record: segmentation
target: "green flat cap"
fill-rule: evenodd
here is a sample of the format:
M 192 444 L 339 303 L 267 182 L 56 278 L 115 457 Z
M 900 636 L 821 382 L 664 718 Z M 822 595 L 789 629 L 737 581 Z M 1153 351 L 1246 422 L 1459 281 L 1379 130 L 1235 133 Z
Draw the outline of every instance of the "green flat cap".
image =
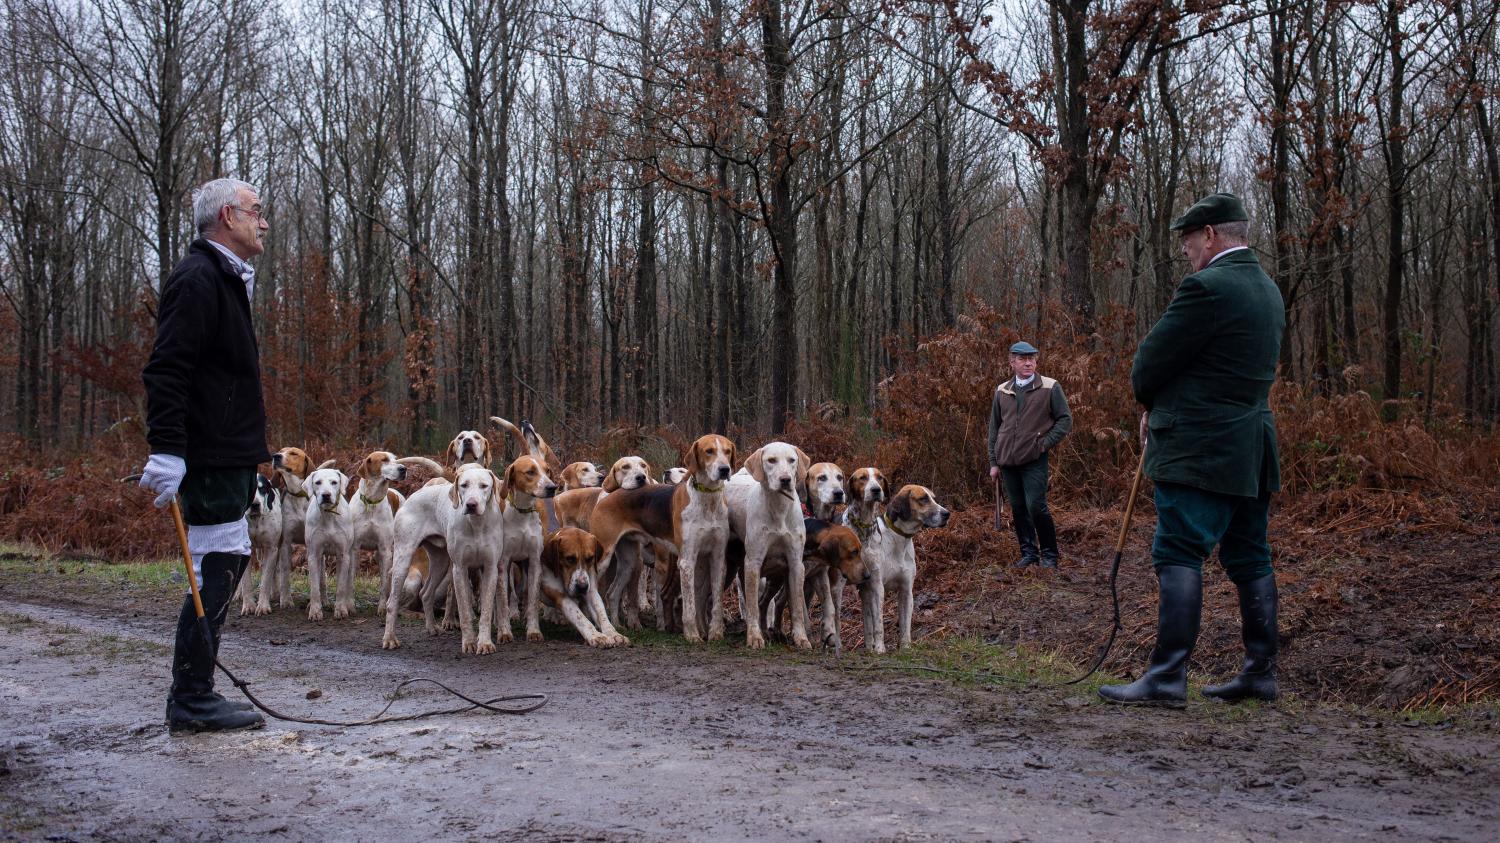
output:
M 1033 355 L 1039 353 L 1038 349 L 1026 341 L 1019 341 L 1012 345 L 1010 349 L 1010 354 L 1023 355 Z
M 1187 231 L 1207 226 L 1239 221 L 1247 221 L 1249 217 L 1240 199 L 1232 193 L 1220 192 L 1208 195 L 1194 204 L 1169 227 L 1173 231 Z

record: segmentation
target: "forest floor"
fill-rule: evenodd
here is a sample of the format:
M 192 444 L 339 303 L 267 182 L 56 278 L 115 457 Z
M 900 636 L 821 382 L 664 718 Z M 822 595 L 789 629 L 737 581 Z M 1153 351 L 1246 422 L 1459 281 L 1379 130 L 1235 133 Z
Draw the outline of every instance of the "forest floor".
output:
M 634 647 L 594 651 L 568 630 L 548 626 L 545 643 L 511 642 L 489 656 L 461 656 L 455 634 L 427 637 L 416 619 L 402 619 L 402 649 L 383 652 L 365 581 L 360 614 L 350 620 L 313 622 L 293 610 L 229 620 L 220 656 L 276 708 L 322 718 L 360 718 L 380 708 L 399 679 L 427 675 L 479 696 L 542 691 L 551 699 L 539 712 L 517 717 L 466 714 L 363 728 L 310 727 L 274 721 L 260 731 L 172 738 L 161 725 L 172 629 L 183 586 L 168 564 L 117 565 L 10 551 L 0 555 L 0 839 L 143 840 L 219 838 L 630 840 L 735 839 L 905 840 L 918 839 L 1408 839 L 1493 840 L 1500 832 L 1500 713 L 1492 703 L 1410 713 L 1330 702 L 1294 674 L 1287 699 L 1276 705 L 1223 706 L 1194 697 L 1185 710 L 1129 709 L 1102 705 L 1092 691 L 1106 676 L 1064 688 L 1051 683 L 1075 665 L 1021 647 L 993 646 L 972 635 L 937 634 L 930 620 L 917 647 L 898 655 L 745 649 L 739 642 L 691 647 L 675 636 L 633 631 Z M 393 712 L 449 705 L 433 691 L 415 690 Z M 1000 574 L 1013 590 L 1071 574 Z

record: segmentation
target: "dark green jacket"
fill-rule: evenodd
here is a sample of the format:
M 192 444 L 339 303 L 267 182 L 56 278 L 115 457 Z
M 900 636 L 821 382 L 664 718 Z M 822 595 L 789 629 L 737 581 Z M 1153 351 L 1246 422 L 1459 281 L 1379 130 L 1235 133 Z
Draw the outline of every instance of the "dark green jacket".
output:
M 1280 489 L 1276 428 L 1267 398 L 1276 373 L 1284 327 L 1284 306 L 1279 290 L 1262 269 L 1253 251 L 1245 249 L 1229 253 L 1180 283 L 1166 311 L 1139 346 L 1130 375 L 1136 399 L 1149 410 L 1146 473 L 1153 481 L 1177 483 L 1223 494 L 1251 497 Z

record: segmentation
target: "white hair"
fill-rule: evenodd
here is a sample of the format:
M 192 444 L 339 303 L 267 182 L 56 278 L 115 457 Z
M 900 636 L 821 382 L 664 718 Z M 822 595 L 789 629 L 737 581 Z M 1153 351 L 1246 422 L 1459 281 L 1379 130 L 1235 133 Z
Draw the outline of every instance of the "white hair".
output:
M 1249 227 L 1249 221 L 1233 221 L 1219 224 L 1214 226 L 1217 233 L 1227 240 L 1239 243 L 1248 243 Z
M 225 205 L 236 205 L 239 191 L 243 189 L 255 191 L 254 185 L 232 178 L 219 178 L 203 184 L 193 192 L 193 219 L 195 228 L 200 236 L 208 234 L 217 229 L 219 212 Z

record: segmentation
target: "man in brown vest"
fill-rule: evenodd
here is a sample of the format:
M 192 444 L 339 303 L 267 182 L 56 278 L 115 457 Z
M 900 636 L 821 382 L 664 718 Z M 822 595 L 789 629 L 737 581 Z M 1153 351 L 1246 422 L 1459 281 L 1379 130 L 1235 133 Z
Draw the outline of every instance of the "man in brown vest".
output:
M 1035 374 L 1039 350 L 1023 340 L 1010 348 L 1010 362 L 1014 376 L 998 386 L 993 397 L 988 436 L 991 478 L 1002 477 L 1006 495 L 1009 500 L 1021 555 L 1016 567 L 1025 567 L 1035 564 L 1048 568 L 1056 568 L 1059 556 L 1054 523 L 1046 502 L 1048 483 L 1048 454 L 1071 430 L 1072 421 L 1066 398 L 1056 380 Z M 1040 539 L 1040 559 L 1036 550 Z

